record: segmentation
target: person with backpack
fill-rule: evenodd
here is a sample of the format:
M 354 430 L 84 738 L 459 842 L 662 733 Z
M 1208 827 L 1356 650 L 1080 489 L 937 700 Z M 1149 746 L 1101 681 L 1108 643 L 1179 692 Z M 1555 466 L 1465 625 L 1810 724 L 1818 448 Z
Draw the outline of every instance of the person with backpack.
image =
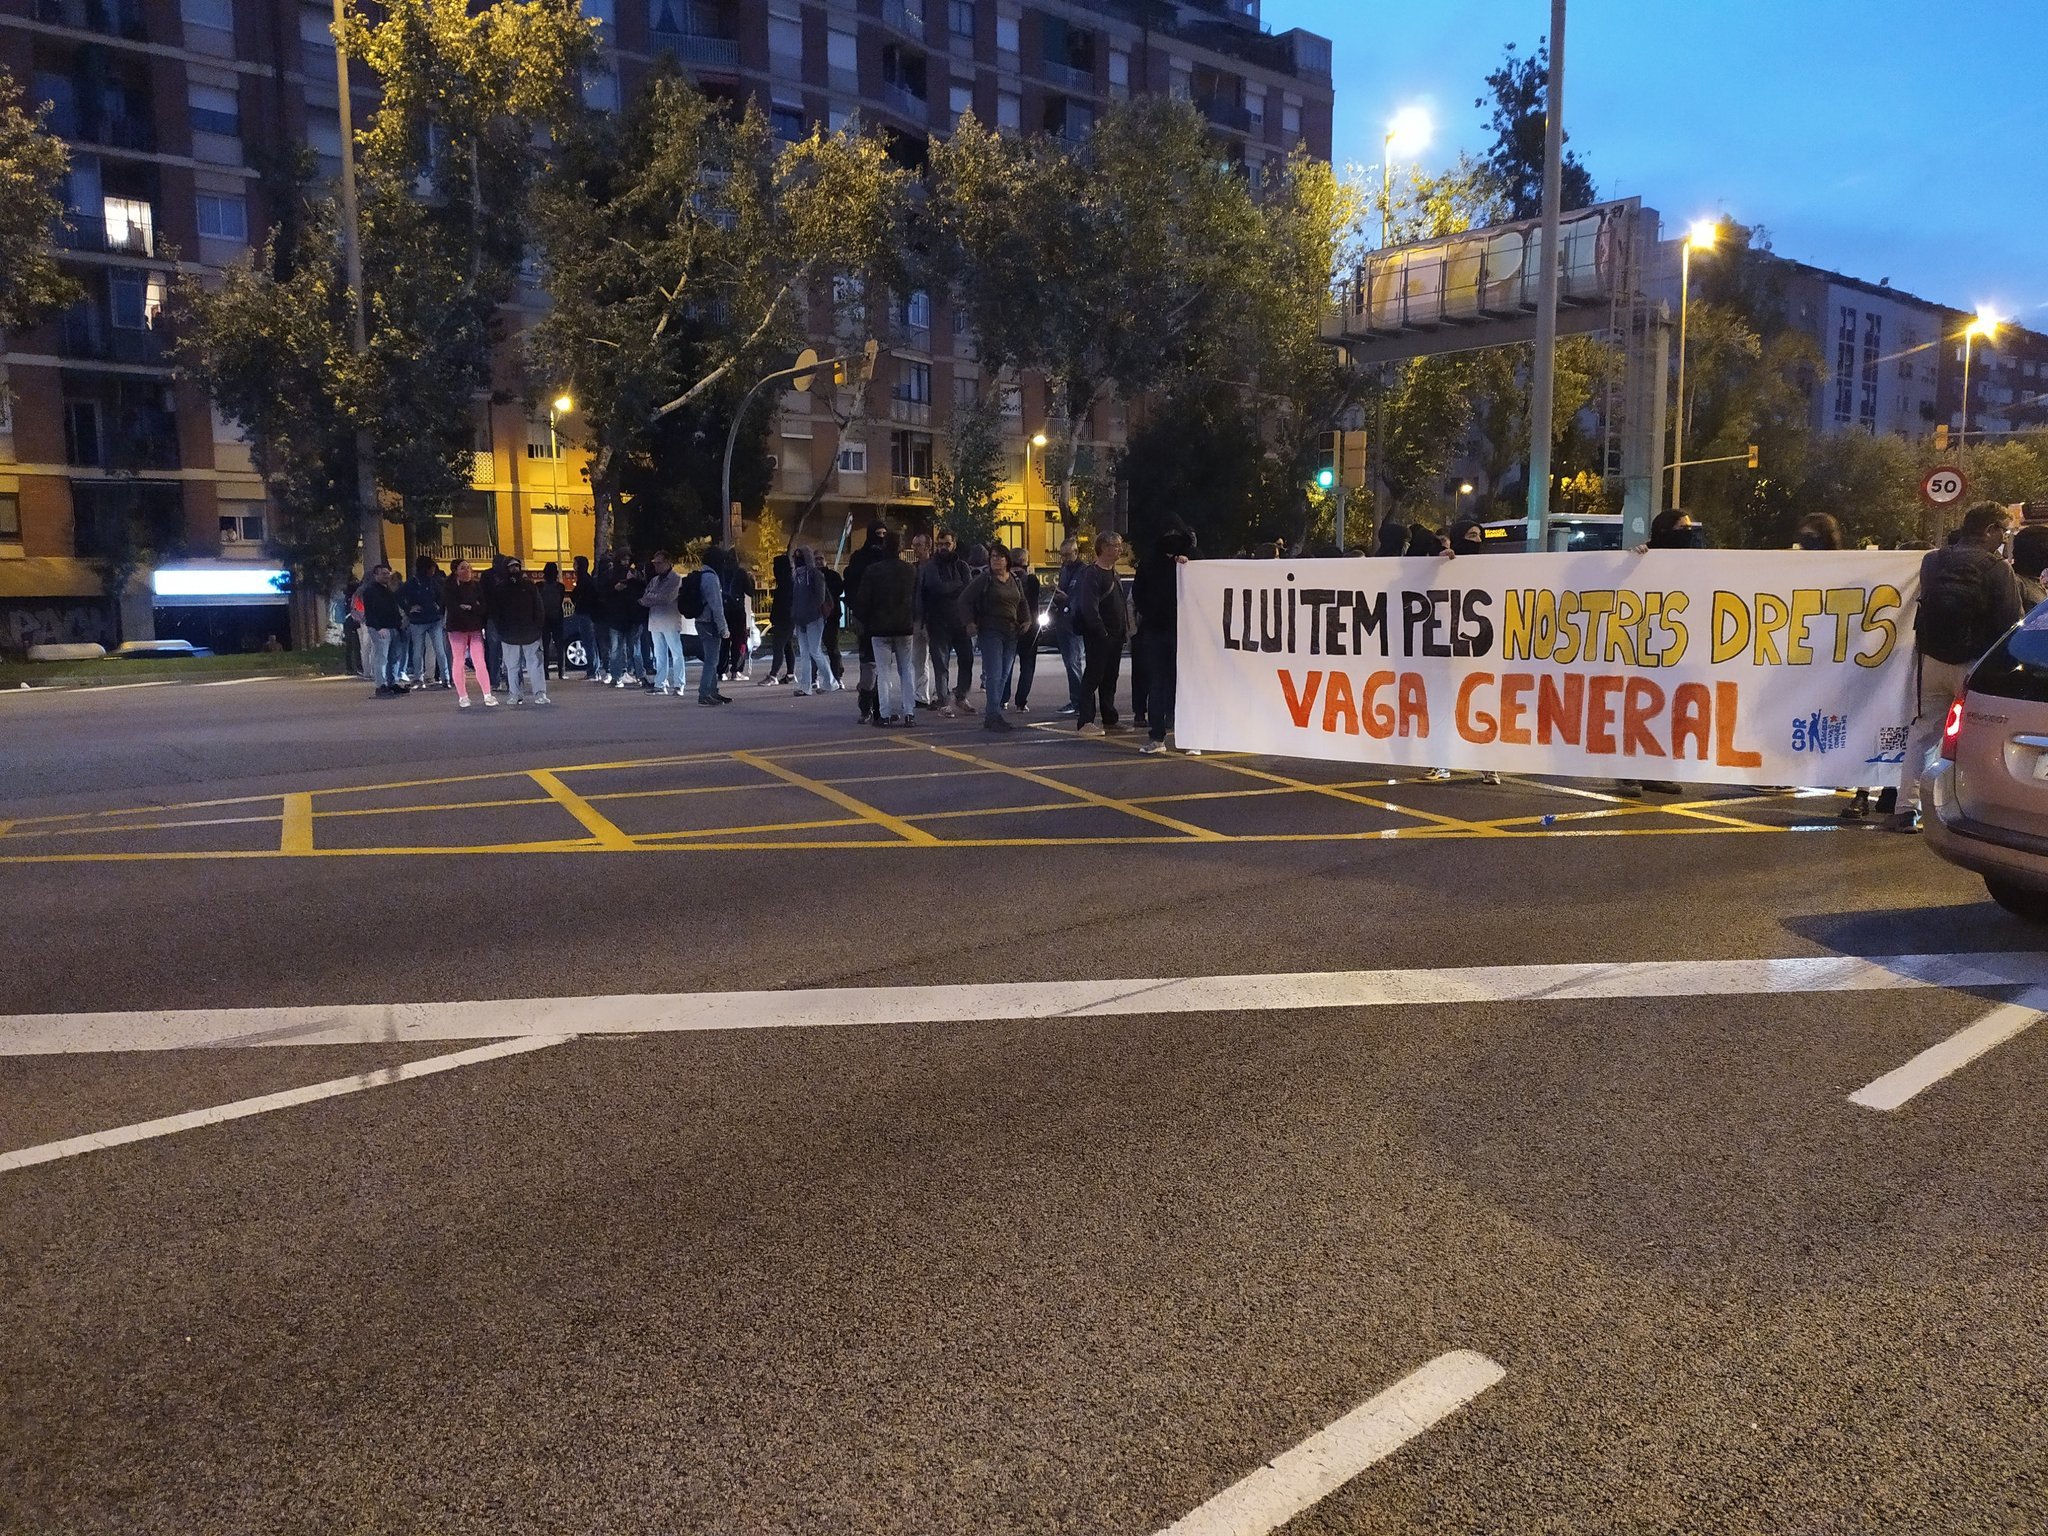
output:
M 785 625 L 793 632 L 796 660 L 789 674 L 795 684 L 795 697 L 831 691 L 833 684 L 822 644 L 827 611 L 832 602 L 830 590 L 809 546 L 798 546 L 791 552 Z
M 1906 833 L 1919 831 L 1920 776 L 1938 744 L 1947 712 L 1962 689 L 1970 669 L 2025 612 L 2018 583 L 2004 553 L 2010 533 L 2008 515 L 2002 506 L 1986 500 L 1970 508 L 1949 544 L 1923 557 L 1914 626 L 1917 686 L 1917 706 L 1903 789 L 1911 804 L 1895 817 L 1892 829 Z
M 679 587 L 678 602 L 681 615 L 694 621 L 700 656 L 699 704 L 710 706 L 732 702 L 719 689 L 723 650 L 727 636 L 725 596 L 720 574 L 725 552 L 714 543 L 703 552 L 700 569 Z
M 970 581 L 962 597 L 962 608 L 979 650 L 985 696 L 984 730 L 1006 732 L 1015 729 L 1002 713 L 1016 659 L 1019 640 L 1032 616 L 1020 584 L 1015 578 L 1006 552 L 999 545 L 989 552 L 987 566 Z
M 914 726 L 916 705 L 914 642 L 918 567 L 901 559 L 896 534 L 883 530 L 881 555 L 861 575 L 856 608 L 874 648 L 877 683 L 877 703 L 871 724 Z

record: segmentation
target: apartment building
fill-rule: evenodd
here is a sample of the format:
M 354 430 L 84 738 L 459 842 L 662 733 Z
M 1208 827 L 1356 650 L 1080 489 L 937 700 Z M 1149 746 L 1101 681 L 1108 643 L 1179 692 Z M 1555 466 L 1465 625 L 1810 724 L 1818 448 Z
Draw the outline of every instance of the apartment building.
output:
M 0 0 L 0 60 L 72 148 L 62 260 L 86 293 L 66 314 L 0 343 L 11 408 L 0 407 L 0 651 L 52 640 L 112 640 L 164 633 L 235 647 L 286 629 L 282 580 L 262 554 L 269 509 L 245 442 L 169 364 L 176 322 L 166 301 L 176 262 L 212 269 L 243 258 L 273 220 L 259 169 L 304 143 L 327 175 L 338 175 L 341 150 L 330 0 Z M 1199 105 L 1230 155 L 1252 167 L 1300 142 L 1327 159 L 1331 133 L 1330 43 L 1306 31 L 1266 32 L 1254 0 L 584 0 L 603 27 L 603 62 L 584 81 L 592 105 L 615 108 L 663 54 L 673 55 L 710 95 L 761 101 L 785 138 L 854 118 L 883 126 L 908 164 L 968 111 L 1005 129 L 1081 136 L 1109 102 L 1140 92 L 1174 93 Z M 953 402 L 988 395 L 1001 400 L 1009 446 L 1010 537 L 1046 560 L 1058 536 L 1030 438 L 1047 426 L 1045 393 L 1033 381 L 984 377 L 971 338 L 931 295 L 869 295 L 862 326 L 886 345 L 861 430 L 843 436 L 823 399 L 789 394 L 775 426 L 773 506 L 782 513 L 815 503 L 812 529 L 834 528 L 886 508 L 914 520 L 930 503 L 930 480 Z M 515 552 L 532 564 L 589 552 L 594 524 L 576 426 L 521 403 L 528 388 L 508 347 L 492 399 L 479 399 L 471 498 L 418 546 L 447 556 Z M 1084 430 L 1085 455 L 1112 453 L 1124 438 L 1121 407 L 1109 405 Z M 529 274 L 507 317 L 515 329 L 544 306 Z M 139 548 L 158 557 L 114 597 L 108 588 Z M 395 526 L 386 553 L 405 554 Z M 357 85 L 358 112 L 375 97 Z

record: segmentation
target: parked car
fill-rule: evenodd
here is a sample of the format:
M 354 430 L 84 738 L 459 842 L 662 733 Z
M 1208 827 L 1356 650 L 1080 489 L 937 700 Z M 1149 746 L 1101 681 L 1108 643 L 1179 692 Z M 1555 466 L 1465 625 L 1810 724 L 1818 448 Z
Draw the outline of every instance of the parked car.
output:
M 1977 663 L 1945 718 L 1938 756 L 1927 766 L 1922 782 L 1923 827 L 1928 845 L 1939 857 L 1982 876 L 1993 900 L 2011 912 L 2035 922 L 2048 923 L 2048 603 L 2030 613 Z
M 166 659 L 204 657 L 214 654 L 211 650 L 181 639 L 160 639 L 124 641 L 108 654 L 113 659 Z

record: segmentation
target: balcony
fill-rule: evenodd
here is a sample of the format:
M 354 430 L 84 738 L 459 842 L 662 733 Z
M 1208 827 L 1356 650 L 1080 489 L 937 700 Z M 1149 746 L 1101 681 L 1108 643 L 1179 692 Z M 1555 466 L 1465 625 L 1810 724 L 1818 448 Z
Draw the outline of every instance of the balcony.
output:
M 1197 103 L 1199 109 L 1211 124 L 1238 132 L 1250 133 L 1253 125 L 1252 115 L 1244 106 L 1219 98 L 1206 98 Z
M 54 242 L 59 249 L 87 252 L 102 252 L 145 257 L 155 256 L 153 228 L 131 220 L 109 221 L 103 218 L 75 212 L 68 212 L 68 225 L 60 226 L 54 231 Z
M 926 99 L 902 84 L 885 82 L 881 90 L 881 98 L 890 109 L 922 126 L 927 125 L 929 120 L 929 105 Z
M 733 69 L 740 65 L 740 47 L 738 41 L 712 30 L 719 24 L 715 8 L 663 0 L 656 0 L 651 8 L 650 29 L 656 50 L 670 52 L 681 62 L 712 68 Z
M 146 365 L 165 365 L 169 341 L 158 329 L 118 327 L 107 324 L 100 316 L 70 314 L 62 319 L 59 335 L 59 355 L 66 358 Z
M 1041 61 L 1041 73 L 1043 78 L 1066 89 L 1092 94 L 1097 90 L 1093 70 L 1079 68 L 1067 63 L 1048 58 Z
M 928 401 L 915 401 L 892 397 L 890 403 L 890 420 L 896 424 L 921 427 L 929 425 L 932 407 Z

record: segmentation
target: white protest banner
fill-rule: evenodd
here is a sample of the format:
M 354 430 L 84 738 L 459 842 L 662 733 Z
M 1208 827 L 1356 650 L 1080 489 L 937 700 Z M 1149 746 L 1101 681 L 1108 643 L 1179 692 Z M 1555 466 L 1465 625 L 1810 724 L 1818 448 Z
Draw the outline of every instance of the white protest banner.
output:
M 1184 747 L 1425 767 L 1744 784 L 1854 787 L 1898 782 L 1916 702 L 1911 617 L 1917 592 L 1919 553 L 1671 550 L 1440 558 L 1198 561 L 1180 567 L 1175 740 Z

